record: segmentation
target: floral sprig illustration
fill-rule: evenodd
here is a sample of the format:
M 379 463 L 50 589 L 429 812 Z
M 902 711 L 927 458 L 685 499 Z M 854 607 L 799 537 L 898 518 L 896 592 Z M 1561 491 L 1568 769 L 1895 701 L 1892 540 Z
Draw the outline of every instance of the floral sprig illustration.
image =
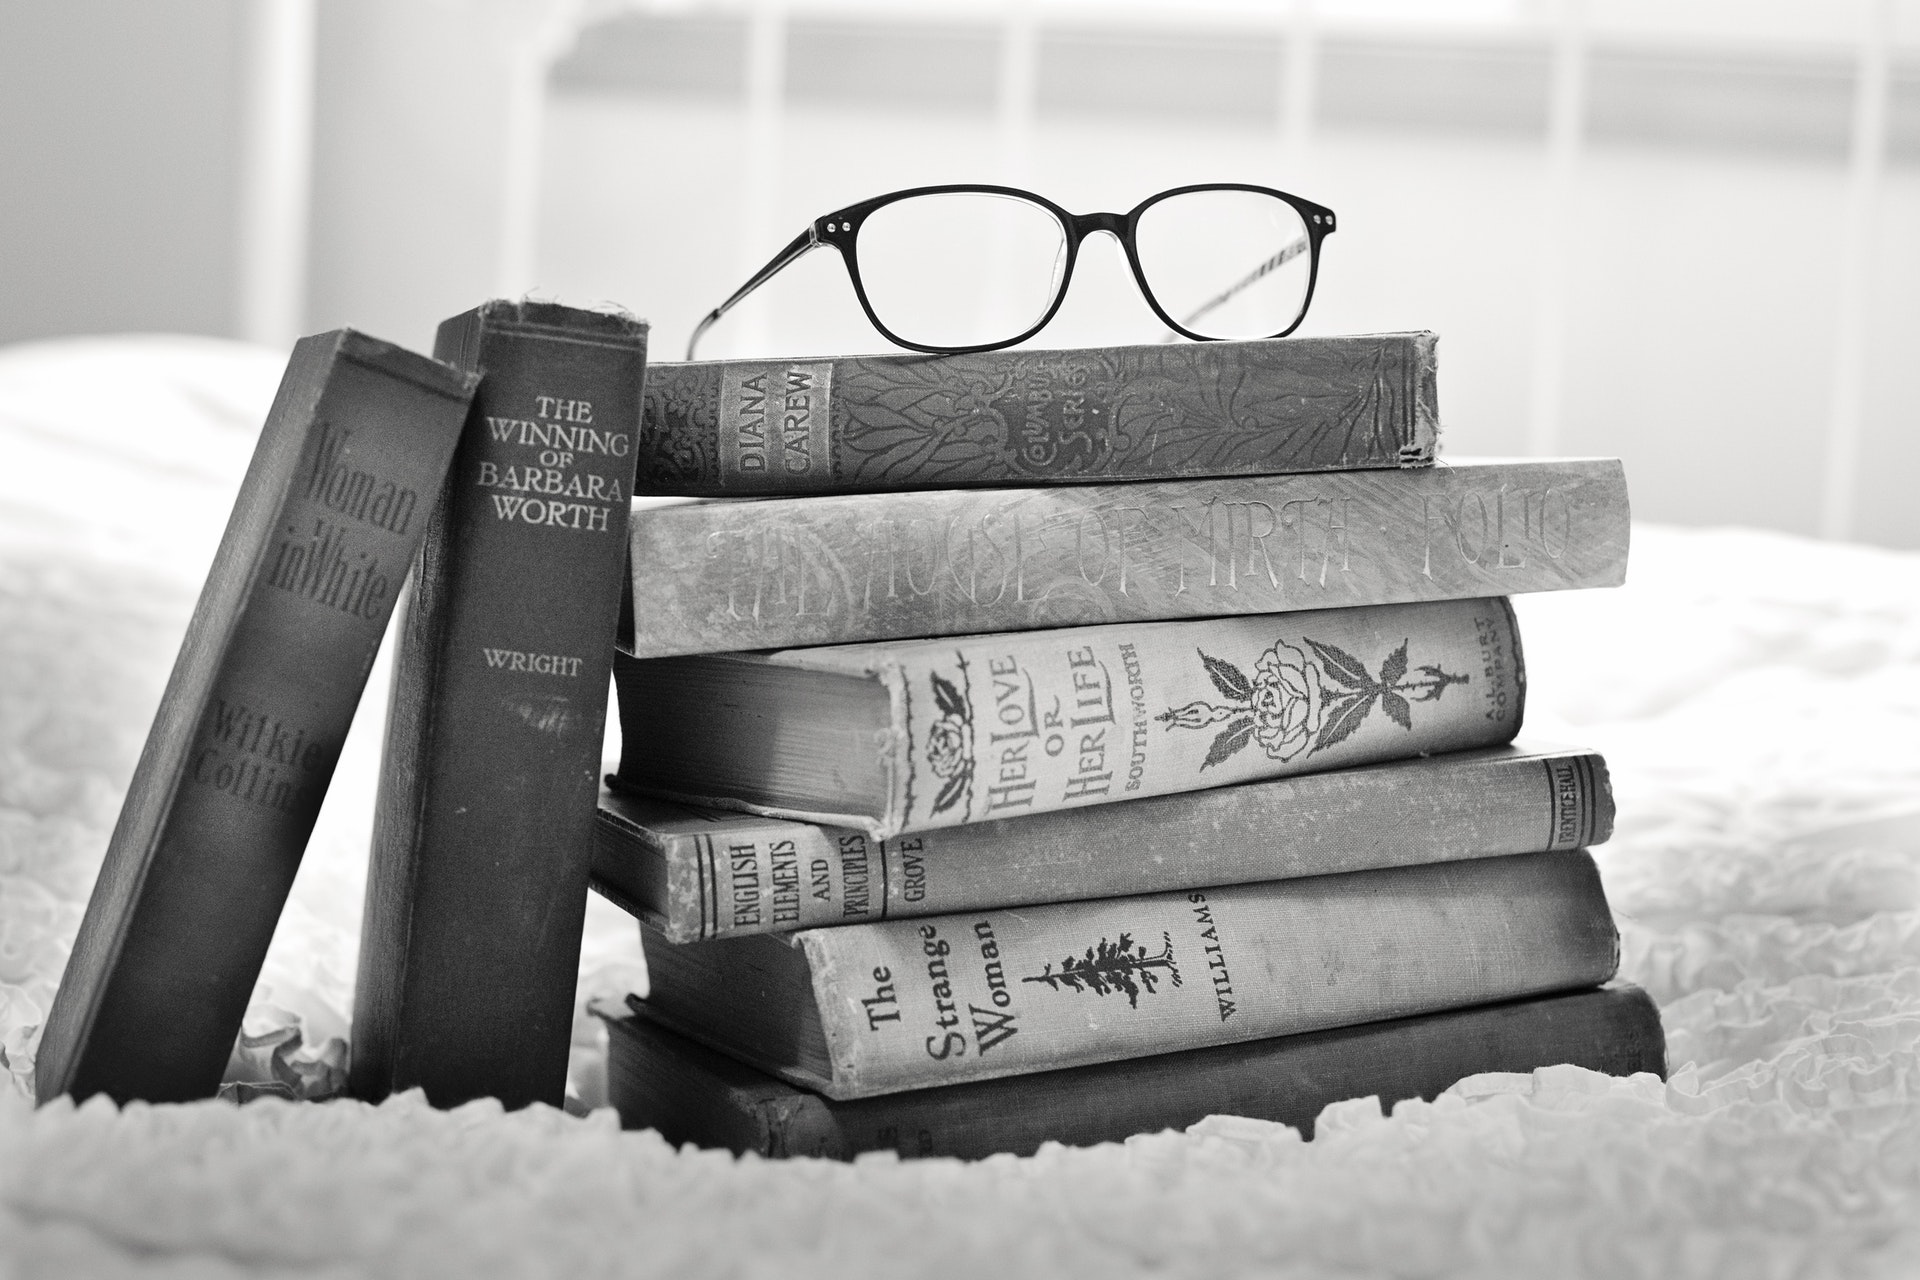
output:
M 1021 978 L 1024 983 L 1043 983 L 1055 990 L 1089 991 L 1102 997 L 1117 991 L 1127 995 L 1130 1007 L 1136 1008 L 1142 988 L 1150 994 L 1156 990 L 1155 981 L 1164 976 L 1172 986 L 1181 986 L 1181 976 L 1173 954 L 1169 933 L 1163 933 L 1163 950 L 1156 954 L 1148 954 L 1143 944 L 1136 948 L 1130 934 L 1123 932 L 1111 943 L 1104 937 L 1081 956 L 1067 956 L 1062 961 L 1058 972 L 1049 961 L 1040 974 Z
M 1468 684 L 1469 676 L 1445 672 L 1439 665 L 1422 665 L 1409 677 L 1408 642 L 1404 641 L 1383 660 L 1376 678 L 1359 659 L 1336 646 L 1309 638 L 1302 638 L 1313 655 L 1280 640 L 1258 659 L 1252 679 L 1232 663 L 1197 650 L 1208 677 L 1227 705 L 1198 701 L 1164 711 L 1156 718 L 1168 728 L 1201 729 L 1227 721 L 1215 737 L 1201 768 L 1220 764 L 1256 740 L 1270 758 L 1286 762 L 1344 741 L 1360 726 L 1377 703 L 1402 729 L 1412 730 L 1411 703 L 1436 701 L 1451 684 Z
M 935 705 L 941 716 L 927 728 L 926 757 L 932 772 L 944 782 L 931 807 L 931 813 L 938 814 L 954 807 L 968 794 L 974 770 L 970 744 L 971 710 L 965 698 L 953 682 L 934 672 L 931 682 Z

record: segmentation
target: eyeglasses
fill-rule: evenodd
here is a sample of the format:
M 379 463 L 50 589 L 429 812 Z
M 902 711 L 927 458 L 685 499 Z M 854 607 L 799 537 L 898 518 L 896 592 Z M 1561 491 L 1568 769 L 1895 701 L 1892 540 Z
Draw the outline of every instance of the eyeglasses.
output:
M 1321 240 L 1336 227 L 1332 210 L 1281 191 L 1259 186 L 1223 183 L 1179 187 L 1151 196 L 1127 213 L 1073 214 L 1034 193 L 1007 187 L 967 184 L 920 187 L 878 196 L 821 216 L 698 325 L 688 344 L 688 360 L 706 331 L 746 296 L 810 250 L 828 244 L 839 251 L 861 305 L 875 328 L 891 342 L 918 352 L 949 354 L 1000 349 L 1029 339 L 1051 320 L 1063 301 L 1082 240 L 1098 231 L 1119 239 L 1138 287 L 1157 317 L 1176 333 L 1198 340 L 1286 336 L 1303 320 L 1314 291 Z

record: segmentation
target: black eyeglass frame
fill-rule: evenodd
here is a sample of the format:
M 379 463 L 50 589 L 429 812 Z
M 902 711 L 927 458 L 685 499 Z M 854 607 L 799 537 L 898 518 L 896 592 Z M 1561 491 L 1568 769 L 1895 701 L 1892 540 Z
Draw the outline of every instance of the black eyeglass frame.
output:
M 812 224 L 699 323 L 689 339 L 686 358 L 692 361 L 698 341 L 725 313 L 787 266 L 813 249 L 826 244 L 838 250 L 868 321 L 889 341 L 907 349 L 930 354 L 958 354 L 999 350 L 1030 339 L 1054 319 L 1067 294 L 1080 245 L 1091 233 L 1108 232 L 1120 242 L 1137 286 L 1154 314 L 1173 331 L 1196 341 L 1218 340 L 1191 330 L 1172 319 L 1154 295 L 1140 263 L 1135 234 L 1140 217 L 1157 204 L 1173 197 L 1204 191 L 1243 191 L 1274 197 L 1291 206 L 1301 218 L 1308 236 L 1309 276 L 1299 313 L 1288 327 L 1266 337 L 1284 337 L 1299 327 L 1309 310 L 1315 288 L 1321 241 L 1336 228 L 1333 210 L 1275 188 L 1243 183 L 1202 183 L 1173 188 L 1150 196 L 1125 214 L 1102 212 L 1076 215 L 1044 197 L 1023 189 L 987 184 L 949 184 L 909 188 L 866 199 L 815 219 Z M 957 346 L 938 346 L 911 341 L 893 332 L 876 314 L 868 298 L 858 266 L 857 239 L 863 222 L 878 209 L 909 198 L 943 194 L 989 194 L 1021 199 L 1049 211 L 1061 225 L 1066 235 L 1065 259 L 1053 301 L 1039 320 L 1023 332 L 1003 340 Z

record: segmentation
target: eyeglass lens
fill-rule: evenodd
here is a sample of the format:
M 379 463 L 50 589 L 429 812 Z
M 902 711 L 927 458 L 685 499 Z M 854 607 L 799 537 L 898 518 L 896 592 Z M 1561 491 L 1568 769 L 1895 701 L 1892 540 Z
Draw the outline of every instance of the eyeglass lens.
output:
M 872 211 L 861 225 L 856 249 L 860 278 L 873 314 L 890 332 L 909 341 L 937 347 L 960 347 L 997 343 L 1028 331 L 1044 317 L 1058 294 L 1066 260 L 1066 230 L 1045 207 L 998 193 L 929 193 L 895 201 Z
M 1037 325 L 1057 299 L 1066 262 L 1067 230 L 1044 206 L 1000 193 L 948 192 L 916 195 L 883 205 L 866 216 L 857 245 L 859 273 L 873 314 L 887 330 L 908 341 L 936 347 L 962 347 L 1008 341 Z M 1139 214 L 1134 245 L 1149 292 L 1175 324 L 1202 338 L 1256 338 L 1284 332 L 1300 318 L 1307 302 L 1312 260 L 1307 225 L 1290 203 L 1262 192 L 1221 189 L 1185 192 L 1153 201 Z
M 1299 319 L 1307 301 L 1312 258 L 1308 230 L 1300 214 L 1289 203 L 1264 193 L 1233 190 L 1203 190 L 1172 195 L 1146 207 L 1135 228 L 1136 253 L 1149 290 L 1169 318 L 1198 336 L 1225 339 L 1265 337 L 1285 331 Z

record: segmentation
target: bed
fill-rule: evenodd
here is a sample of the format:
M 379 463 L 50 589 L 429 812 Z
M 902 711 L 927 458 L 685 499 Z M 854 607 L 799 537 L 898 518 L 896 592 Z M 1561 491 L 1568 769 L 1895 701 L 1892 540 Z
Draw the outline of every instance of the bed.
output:
M 281 353 L 217 340 L 158 336 L 62 340 L 0 350 L 0 1054 L 0 1259 L 28 1275 L 653 1275 L 1338 1276 L 1920 1274 L 1920 555 L 1750 531 L 1637 526 L 1627 588 L 1520 601 L 1530 669 L 1528 737 L 1598 746 L 1610 759 L 1620 814 L 1616 837 L 1597 853 L 1623 933 L 1623 975 L 1654 993 L 1666 1028 L 1672 1078 L 1609 1079 L 1572 1068 L 1470 1078 L 1433 1103 L 1344 1102 L 1323 1111 L 1312 1134 L 1230 1116 L 1116 1145 L 983 1161 L 768 1162 L 670 1147 L 652 1132 L 622 1132 L 606 1109 L 598 1026 L 578 1016 L 570 1087 L 580 1113 L 476 1104 L 442 1113 L 407 1095 L 377 1107 L 327 1098 L 341 1087 L 385 665 L 377 670 L 255 995 L 229 1075 L 254 1100 L 161 1107 L 29 1102 L 33 1048 L 161 686 L 281 367 Z M 644 987 L 644 970 L 629 920 L 596 901 L 583 950 L 580 1002 Z

